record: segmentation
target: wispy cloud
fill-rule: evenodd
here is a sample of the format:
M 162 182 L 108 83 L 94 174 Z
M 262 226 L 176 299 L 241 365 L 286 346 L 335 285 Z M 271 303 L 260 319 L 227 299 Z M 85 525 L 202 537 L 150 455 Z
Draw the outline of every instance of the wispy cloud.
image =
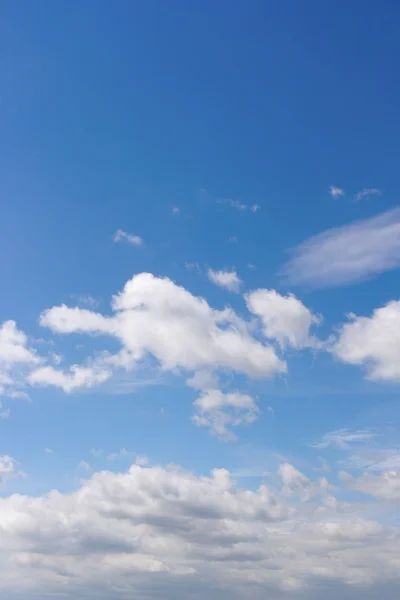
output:
M 258 212 L 260 209 L 261 208 L 259 204 L 253 204 L 250 209 L 252 213 Z
M 379 214 L 379 215 L 340 227 L 328 230 L 308 239 L 292 250 L 292 258 L 283 266 L 281 273 L 284 279 L 292 285 L 306 285 L 319 288 L 347 284 L 372 278 L 380 273 L 398 268 L 400 264 L 400 207 Z
M 244 211 L 248 209 L 248 205 L 238 200 L 228 199 L 219 199 L 218 198 L 217 203 L 222 204 L 226 204 L 235 209 L 240 211 Z
M 354 197 L 356 201 L 359 201 L 367 197 L 373 196 L 373 195 L 377 196 L 381 196 L 382 195 L 382 191 L 376 188 L 364 188 L 364 189 L 356 193 Z
M 334 198 L 337 198 L 345 195 L 345 193 L 344 189 L 341 188 L 334 185 L 330 185 L 329 190 L 330 195 Z
M 369 430 L 352 430 L 344 428 L 337 430 L 325 434 L 320 440 L 311 444 L 311 447 L 321 449 L 331 447 L 335 447 L 344 449 L 348 448 L 350 444 L 359 443 L 364 443 L 376 437 L 376 434 Z
M 128 233 L 121 229 L 119 229 L 115 232 L 114 237 L 114 241 L 116 242 L 125 241 L 132 245 L 139 246 L 143 244 L 143 241 L 141 237 L 137 235 L 133 235 Z
M 177 215 L 180 214 L 181 210 L 178 206 L 174 206 L 172 209 L 172 213 Z

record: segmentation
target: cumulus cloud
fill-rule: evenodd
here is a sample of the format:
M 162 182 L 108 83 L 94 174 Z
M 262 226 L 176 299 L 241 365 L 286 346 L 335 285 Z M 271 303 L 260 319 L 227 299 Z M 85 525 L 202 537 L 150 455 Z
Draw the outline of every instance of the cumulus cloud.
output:
M 134 597 L 139 599 L 210 597 L 222 600 L 253 597 L 257 600 L 268 597 L 280 600 L 294 598 L 319 598 L 324 586 L 343 585 L 349 600 L 359 598 L 361 583 L 365 598 L 371 589 L 389 580 L 399 583 L 398 559 L 400 547 L 398 529 L 358 515 L 340 513 L 335 506 L 324 506 L 311 518 L 305 519 L 305 505 L 287 504 L 286 500 L 263 483 L 255 490 L 239 487 L 225 469 L 215 469 L 209 477 L 197 476 L 178 467 L 142 467 L 134 464 L 126 473 L 96 472 L 73 493 L 65 494 L 56 491 L 37 497 L 14 495 L 0 499 L 0 575 L 4 595 L 21 599 L 61 596 L 67 600 L 122 599 Z M 288 463 L 280 471 L 287 487 L 296 490 L 313 485 Z
M 282 348 L 289 346 L 294 348 L 315 347 L 321 345 L 316 338 L 310 335 L 310 329 L 314 324 L 317 325 L 321 322 L 321 317 L 312 313 L 301 301 L 291 294 L 283 296 L 274 290 L 263 289 L 259 289 L 249 293 L 245 297 L 247 306 L 250 312 L 256 315 L 260 318 L 263 325 L 263 330 L 266 337 L 277 341 Z
M 121 366 L 129 367 L 150 355 L 156 358 L 163 370 L 183 369 L 187 371 L 195 371 L 207 368 L 229 369 L 255 377 L 267 377 L 286 371 L 286 364 L 276 354 L 273 348 L 256 340 L 249 332 L 247 324 L 231 309 L 213 310 L 205 299 L 196 297 L 167 278 L 160 278 L 148 273 L 142 273 L 129 280 L 122 291 L 113 298 L 112 306 L 115 314 L 108 318 L 93 311 L 77 308 L 70 308 L 63 305 L 46 310 L 39 321 L 56 333 L 82 333 L 101 334 L 115 337 L 121 342 L 122 352 L 117 357 Z M 69 387 L 69 379 L 50 370 L 40 371 L 35 380 L 51 379 Z M 75 370 L 72 374 L 74 385 L 76 381 Z
M 400 301 L 392 301 L 382 307 L 374 310 L 370 317 L 365 317 L 353 315 L 349 315 L 350 322 L 343 325 L 339 331 L 338 337 L 331 349 L 332 353 L 345 363 L 363 366 L 369 379 L 376 380 L 396 381 L 400 380 Z
M 8 396 L 14 398 L 21 397 L 26 397 L 25 393 L 18 390 L 23 383 L 23 371 L 41 362 L 41 360 L 36 351 L 28 346 L 28 339 L 25 333 L 17 328 L 15 321 L 10 320 L 0 324 L 0 395 Z
M 365 472 L 360 476 L 356 478 L 352 477 L 348 478 L 348 483 L 351 488 L 362 492 L 373 497 L 380 498 L 387 500 L 400 500 L 400 470 L 388 470 L 379 475 L 376 475 L 369 472 Z
M 326 287 L 349 284 L 371 278 L 383 272 L 398 268 L 400 264 L 400 209 L 396 208 L 370 218 L 326 231 L 310 238 L 292 250 L 293 257 L 283 266 L 282 275 L 289 283 L 296 285 L 305 285 L 315 287 Z
M 234 441 L 236 437 L 230 428 L 254 422 L 258 415 L 259 410 L 254 400 L 251 396 L 237 392 L 224 393 L 217 389 L 206 389 L 193 404 L 196 412 L 193 418 L 193 422 L 199 426 L 209 427 L 212 433 L 223 440 Z
M 116 242 L 125 241 L 132 245 L 137 246 L 139 246 L 143 244 L 143 240 L 140 236 L 136 235 L 130 234 L 121 229 L 119 229 L 115 232 L 114 237 L 114 241 Z
M 356 201 L 359 201 L 367 197 L 373 196 L 374 195 L 381 196 L 382 194 L 381 190 L 380 190 L 376 188 L 364 188 L 364 189 L 356 193 L 355 198 Z
M 215 284 L 232 292 L 238 293 L 242 282 L 235 270 L 214 270 L 210 268 L 208 270 L 208 278 Z
M 345 194 L 345 191 L 341 188 L 334 185 L 331 185 L 329 188 L 329 192 L 332 197 L 335 198 L 346 195 Z
M 311 447 L 322 449 L 322 448 L 335 447 L 345 449 L 354 443 L 363 443 L 372 440 L 376 435 L 375 433 L 369 430 L 352 430 L 343 428 L 324 434 L 321 440 L 313 443 Z

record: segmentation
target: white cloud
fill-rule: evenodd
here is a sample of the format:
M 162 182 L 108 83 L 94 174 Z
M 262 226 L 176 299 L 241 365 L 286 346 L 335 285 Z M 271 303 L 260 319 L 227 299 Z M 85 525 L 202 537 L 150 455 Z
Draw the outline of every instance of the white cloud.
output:
M 293 256 L 282 269 L 282 274 L 287 281 L 297 285 L 308 285 L 316 287 L 327 287 L 347 284 L 371 278 L 383 272 L 395 269 L 400 266 L 400 209 L 396 208 L 373 217 L 334 229 L 328 230 L 308 239 L 293 250 Z
M 148 457 L 144 455 L 137 455 L 135 459 L 135 464 L 139 466 L 144 466 L 148 465 L 149 461 Z
M 389 470 L 377 475 L 367 472 L 363 473 L 359 478 L 349 478 L 348 483 L 351 488 L 372 496 L 377 498 L 381 498 L 387 500 L 400 500 L 400 470 Z
M 207 368 L 229 369 L 256 377 L 267 377 L 286 371 L 286 363 L 280 360 L 271 346 L 262 344 L 250 335 L 247 324 L 230 309 L 220 311 L 211 309 L 205 299 L 194 296 L 168 279 L 156 277 L 149 273 L 142 273 L 129 280 L 122 291 L 113 298 L 113 307 L 115 314 L 109 318 L 95 312 L 77 308 L 69 308 L 64 305 L 47 310 L 41 315 L 40 323 L 58 333 L 95 333 L 114 336 L 121 341 L 123 360 L 120 366 L 130 367 L 150 354 L 158 360 L 163 370 L 173 370 L 180 368 L 189 371 L 195 371 Z M 70 387 L 79 381 L 74 371 L 68 374 L 47 369 L 35 375 L 36 383 L 56 382 L 63 387 Z M 78 373 L 85 382 L 90 373 L 82 367 Z
M 379 595 L 388 580 L 399 586 L 398 558 L 400 551 L 399 529 L 394 526 L 386 527 L 376 521 L 364 518 L 353 510 L 347 516 L 340 512 L 327 491 L 326 481 L 314 484 L 289 464 L 282 466 L 281 476 L 291 496 L 290 508 L 284 498 L 263 484 L 256 490 L 238 487 L 225 469 L 215 469 L 210 477 L 197 476 L 178 467 L 163 468 L 159 466 L 144 468 L 134 464 L 126 473 L 97 472 L 72 493 L 64 494 L 55 490 L 44 496 L 33 497 L 16 494 L 0 499 L 0 576 L 4 596 L 24 600 L 62 595 L 65 600 L 122 599 L 134 597 L 140 599 L 209 597 L 221 600 L 251 598 L 258 600 L 268 597 L 274 600 L 336 598 L 339 589 L 346 600 L 356 600 L 360 596 L 385 600 L 396 597 L 394 593 Z M 314 513 L 306 512 L 307 505 L 297 504 L 294 498 L 310 486 L 321 491 L 322 505 Z
M 118 229 L 114 235 L 114 241 L 117 242 L 121 241 L 125 241 L 132 245 L 139 246 L 143 244 L 143 239 L 139 236 L 130 234 L 121 229 Z
M 251 207 L 251 211 L 254 213 L 259 211 L 261 207 L 260 206 L 259 204 L 253 204 Z
M 364 189 L 358 192 L 355 196 L 355 201 L 359 201 L 367 197 L 369 197 L 375 195 L 381 196 L 382 194 L 381 190 L 380 190 L 376 188 L 364 188 Z
M 377 435 L 369 430 L 353 430 L 342 428 L 325 434 L 320 441 L 312 443 L 312 447 L 317 448 L 322 448 L 335 447 L 343 449 L 347 449 L 351 443 L 363 443 L 371 440 Z
M 58 387 L 68 393 L 78 388 L 90 388 L 101 384 L 111 377 L 111 371 L 100 367 L 85 367 L 77 365 L 72 365 L 68 371 L 57 370 L 51 366 L 43 366 L 33 371 L 27 376 L 27 380 L 30 385 L 37 386 L 51 386 Z
M 129 451 L 125 448 L 123 448 L 118 451 L 110 454 L 107 457 L 107 459 L 112 461 L 116 459 L 121 457 L 125 458 L 126 457 L 130 457 L 134 456 L 134 453 Z
M 215 284 L 232 292 L 238 293 L 242 282 L 238 276 L 235 270 L 214 270 L 210 268 L 208 270 L 208 278 Z
M 285 463 L 279 466 L 279 475 L 283 484 L 283 494 L 289 496 L 297 495 L 303 501 L 307 501 L 315 494 L 314 487 L 309 478 L 299 471 L 292 465 L 288 463 Z
M 41 362 L 42 359 L 37 355 L 35 350 L 28 347 L 28 339 L 25 333 L 18 329 L 14 321 L 10 320 L 0 324 L 0 396 L 7 396 L 11 398 L 26 398 L 27 394 L 19 389 L 24 383 L 24 371 Z M 3 414 L 8 416 L 6 410 Z
M 0 482 L 4 475 L 9 475 L 14 473 L 15 469 L 15 460 L 11 457 L 7 455 L 4 455 L 0 456 Z
M 181 210 L 178 206 L 174 206 L 172 209 L 172 213 L 175 214 L 180 214 Z
M 198 399 L 194 403 L 194 407 L 196 412 L 193 418 L 193 422 L 199 426 L 209 427 L 212 433 L 223 440 L 233 441 L 237 438 L 229 428 L 254 422 L 258 415 L 259 410 L 254 400 L 251 396 L 237 392 L 225 393 L 217 389 L 209 389 L 202 392 Z
M 216 201 L 221 204 L 226 204 L 237 210 L 242 211 L 243 211 L 247 210 L 248 206 L 248 205 L 241 202 L 237 200 L 229 199 L 220 199 Z
M 338 338 L 332 346 L 331 351 L 342 361 L 350 364 L 364 366 L 369 379 L 378 380 L 396 381 L 400 380 L 400 301 L 392 301 L 382 307 L 374 310 L 371 317 L 363 317 L 349 314 L 350 322 L 343 325 L 339 331 Z
M 91 468 L 88 462 L 83 460 L 78 464 L 78 468 L 83 469 L 81 470 L 90 471 L 91 469 Z
M 9 320 L 0 325 L 0 367 L 10 367 L 16 364 L 35 364 L 41 361 L 33 349 L 28 348 L 27 344 L 28 340 L 26 335 L 20 330 L 18 330 L 15 321 Z
M 331 185 L 329 188 L 329 192 L 332 197 L 335 198 L 346 195 L 345 194 L 345 191 L 341 188 L 338 187 L 334 185 Z
M 263 289 L 259 289 L 249 293 L 245 297 L 247 306 L 250 312 L 256 315 L 262 320 L 264 334 L 267 338 L 276 340 L 282 348 L 289 346 L 294 348 L 315 347 L 321 344 L 317 339 L 310 335 L 310 329 L 313 324 L 319 324 L 322 318 L 312 313 L 304 304 L 293 295 L 282 296 L 274 290 Z
M 44 450 L 45 453 L 49 454 L 53 454 L 54 452 L 53 450 L 47 447 Z

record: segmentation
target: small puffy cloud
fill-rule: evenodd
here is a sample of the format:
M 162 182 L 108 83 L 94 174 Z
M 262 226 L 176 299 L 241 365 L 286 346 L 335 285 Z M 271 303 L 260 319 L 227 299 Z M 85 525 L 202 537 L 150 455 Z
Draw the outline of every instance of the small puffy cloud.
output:
M 149 461 L 148 457 L 144 455 L 138 455 L 135 460 L 135 464 L 140 466 L 144 466 L 148 465 Z
M 330 195 L 334 198 L 337 198 L 345 195 L 345 191 L 341 188 L 334 185 L 332 185 L 329 187 L 329 191 Z
M 11 457 L 7 455 L 0 455 L 0 481 L 3 476 L 13 474 L 15 470 L 15 460 Z
M 202 392 L 199 398 L 194 402 L 195 414 L 192 419 L 196 425 L 210 428 L 212 433 L 223 440 L 233 441 L 237 438 L 229 428 L 254 422 L 258 416 L 259 410 L 253 398 L 249 395 L 236 392 L 224 393 L 217 389 L 209 389 Z
M 54 452 L 53 450 L 47 447 L 44 450 L 45 453 L 49 454 L 53 454 Z
M 68 371 L 58 370 L 50 366 L 43 366 L 31 372 L 27 377 L 29 384 L 35 386 L 52 386 L 57 387 L 68 393 L 80 388 L 90 388 L 104 383 L 111 375 L 111 371 L 103 368 L 89 367 L 85 367 L 77 365 L 72 365 Z
M 364 188 L 364 189 L 356 193 L 355 198 L 356 201 L 359 201 L 365 198 L 372 196 L 381 196 L 382 194 L 381 190 L 380 190 L 376 188 Z
M 86 471 L 90 471 L 91 469 L 91 468 L 88 462 L 83 460 L 78 464 L 78 468 Z
M 18 364 L 37 364 L 41 359 L 36 355 L 35 351 L 31 349 L 27 346 L 28 339 L 24 332 L 23 332 L 17 328 L 15 321 L 9 320 L 0 325 L 0 368 L 9 367 Z
M 254 213 L 259 211 L 261 207 L 260 206 L 259 204 L 254 204 L 252 205 L 250 210 Z
M 125 241 L 132 245 L 137 246 L 139 246 L 143 244 L 143 239 L 139 236 L 130 234 L 121 229 L 119 229 L 115 232 L 114 237 L 114 241 L 116 242 Z
M 310 238 L 292 250 L 292 258 L 283 266 L 282 275 L 287 282 L 296 285 L 304 285 L 321 288 L 349 284 L 371 278 L 383 272 L 395 269 L 400 266 L 400 208 L 396 208 L 379 215 L 340 227 L 328 230 Z
M 178 206 L 174 206 L 172 209 L 172 213 L 177 215 L 180 214 L 181 210 Z
M 310 335 L 310 329 L 314 324 L 318 325 L 321 321 L 321 317 L 312 313 L 301 301 L 291 294 L 283 296 L 274 290 L 263 289 L 259 289 L 249 293 L 245 297 L 247 306 L 250 312 L 259 317 L 262 323 L 264 334 L 267 338 L 276 340 L 282 348 L 289 346 L 294 348 L 315 347 L 321 344 L 316 339 Z
M 214 270 L 210 268 L 208 270 L 208 277 L 212 282 L 220 287 L 227 289 L 229 291 L 238 293 L 242 282 L 235 270 Z
M 351 444 L 360 443 L 364 443 L 372 440 L 377 435 L 369 430 L 352 430 L 343 428 L 324 434 L 321 440 L 313 443 L 312 447 L 320 449 L 331 447 L 335 447 L 343 449 L 348 448 Z
M 331 348 L 331 352 L 342 361 L 349 364 L 362 366 L 366 369 L 367 377 L 373 380 L 400 381 L 400 355 L 399 351 L 400 337 L 400 301 L 392 301 L 382 307 L 374 310 L 370 317 L 349 315 L 350 322 L 343 325 L 339 331 L 338 337 Z

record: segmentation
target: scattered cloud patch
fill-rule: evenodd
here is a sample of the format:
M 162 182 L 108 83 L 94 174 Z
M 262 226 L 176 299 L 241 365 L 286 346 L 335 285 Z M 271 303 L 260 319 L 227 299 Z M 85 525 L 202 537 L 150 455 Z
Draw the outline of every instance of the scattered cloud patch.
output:
M 367 378 L 374 380 L 395 381 L 400 381 L 400 355 L 399 351 L 400 337 L 400 301 L 393 300 L 382 307 L 374 310 L 370 317 L 357 316 L 353 314 L 349 316 L 350 321 L 339 328 L 338 337 L 331 348 L 331 352 L 343 362 L 365 367 Z
M 358 443 L 363 443 L 370 441 L 376 437 L 375 433 L 369 430 L 352 430 L 344 428 L 327 433 L 318 441 L 313 443 L 312 447 L 320 449 L 331 447 L 336 447 L 342 449 L 347 449 L 351 444 Z
M 47 447 L 44 450 L 45 453 L 49 454 L 53 454 L 54 452 L 53 450 Z
M 350 284 L 372 278 L 383 272 L 397 269 L 400 265 L 400 208 L 396 208 L 379 215 L 340 227 L 329 230 L 310 238 L 292 250 L 292 257 L 284 266 L 281 272 L 282 276 L 288 283 L 319 288 Z
M 259 410 L 253 398 L 249 395 L 236 392 L 224 393 L 217 389 L 209 389 L 202 392 L 200 396 L 194 403 L 194 407 L 196 412 L 192 420 L 196 425 L 210 428 L 211 432 L 221 439 L 229 441 L 235 441 L 236 437 L 230 428 L 254 422 L 258 416 Z
M 86 471 L 90 471 L 91 469 L 91 468 L 88 462 L 83 460 L 78 464 L 78 468 Z
M 258 212 L 261 208 L 262 207 L 258 204 L 253 204 L 250 209 L 252 213 Z
M 330 195 L 334 198 L 337 198 L 345 195 L 345 191 L 341 188 L 334 185 L 332 185 L 329 187 L 329 191 Z
M 382 195 L 382 191 L 376 188 L 364 188 L 364 189 L 356 193 L 355 198 L 356 202 L 360 201 L 365 198 L 372 196 L 380 196 Z
M 308 347 L 317 347 L 321 344 L 315 337 L 310 335 L 310 328 L 314 325 L 318 325 L 321 321 L 321 317 L 312 313 L 303 303 L 292 294 L 283 296 L 274 290 L 263 289 L 259 289 L 249 293 L 245 297 L 247 306 L 250 312 L 257 316 L 262 322 L 264 335 L 270 339 L 276 340 L 282 348 L 289 346 L 298 349 Z
M 143 244 L 143 240 L 140 236 L 136 235 L 130 234 L 121 229 L 119 229 L 115 232 L 114 237 L 114 242 L 126 241 L 130 244 L 135 246 L 139 246 Z
M 208 270 L 208 276 L 209 280 L 220 287 L 227 289 L 229 291 L 238 293 L 240 289 L 242 282 L 235 270 L 230 270 L 226 269 L 222 270 L 214 270 L 210 268 Z
M 174 206 L 172 209 L 172 213 L 178 215 L 181 213 L 181 209 L 177 206 Z
M 240 211 L 244 211 L 248 209 L 248 205 L 243 203 L 242 202 L 238 200 L 228 199 L 219 199 L 218 198 L 217 203 L 221 204 L 225 204 L 235 209 Z

